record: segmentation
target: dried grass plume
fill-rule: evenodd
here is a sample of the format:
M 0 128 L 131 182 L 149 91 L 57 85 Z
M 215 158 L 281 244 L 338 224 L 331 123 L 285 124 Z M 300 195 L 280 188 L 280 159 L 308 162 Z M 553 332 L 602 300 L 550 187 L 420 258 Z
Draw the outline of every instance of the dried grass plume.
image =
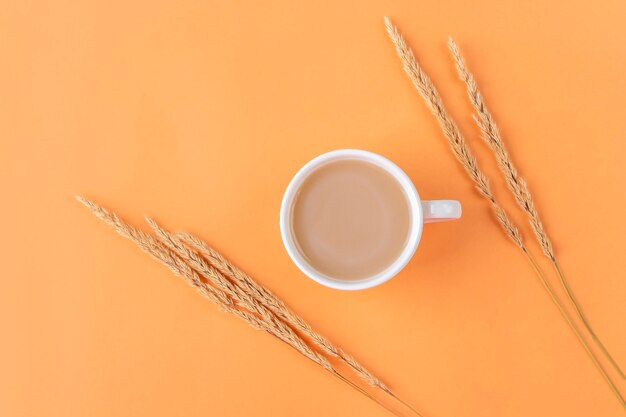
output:
M 329 359 L 334 358 L 347 365 L 360 379 L 401 403 L 419 417 L 421 414 L 390 390 L 380 379 L 349 355 L 315 331 L 307 322 L 286 306 L 282 300 L 237 268 L 203 241 L 188 233 L 171 233 L 149 218 L 145 218 L 155 235 L 148 234 L 129 225 L 112 212 L 91 202 L 83 197 L 77 196 L 77 200 L 86 206 L 95 216 L 114 228 L 120 235 L 131 240 L 145 252 L 164 264 L 171 270 L 191 285 L 201 294 L 216 304 L 221 310 L 235 315 L 256 329 L 264 331 L 285 343 L 348 385 L 394 414 L 400 416 L 398 412 L 359 386 L 344 375 Z
M 478 164 L 454 120 L 450 117 L 436 88 L 428 76 L 419 65 L 413 53 L 398 30 L 392 23 L 389 18 L 385 17 L 385 23 L 387 31 L 394 45 L 403 65 L 405 71 L 431 111 L 437 120 L 457 159 L 470 177 L 479 193 L 490 202 L 496 218 L 507 235 L 517 246 L 526 250 L 524 246 L 522 236 L 517 227 L 512 221 L 497 200 L 491 189 L 486 175 L 479 169 Z
M 558 263 L 552 243 L 541 220 L 526 182 L 520 175 L 506 149 L 499 130 L 491 113 L 486 104 L 473 75 L 469 70 L 461 54 L 458 46 L 453 39 L 449 38 L 448 44 L 460 79 L 465 83 L 467 92 L 470 102 L 476 113 L 473 118 L 480 130 L 482 138 L 492 151 L 509 190 L 513 195 L 519 207 L 523 210 L 527 217 L 532 230 L 544 254 L 550 261 L 556 269 L 561 284 L 568 298 L 572 304 L 578 316 L 593 339 L 622 378 L 626 377 L 624 373 L 592 328 L 575 296 Z
M 486 177 L 479 169 L 476 161 L 454 121 L 447 112 L 438 92 L 430 79 L 419 65 L 413 53 L 396 27 L 385 16 L 385 25 L 405 71 L 437 120 L 454 153 L 482 196 L 489 201 L 499 223 L 506 234 L 522 251 L 536 273 L 542 285 L 606 382 L 622 406 L 626 409 L 626 402 L 572 319 L 534 258 L 523 243 L 521 235 L 504 210 L 496 200 L 490 188 Z M 467 69 L 455 43 L 451 40 L 450 45 L 460 77 L 465 81 L 470 99 L 478 115 L 475 119 L 479 125 L 484 139 L 492 149 L 509 187 L 517 201 L 526 213 L 543 252 L 555 265 L 562 283 L 582 320 L 589 330 L 592 336 L 615 367 L 621 372 L 613 360 L 593 332 L 582 314 L 565 281 L 561 270 L 556 260 L 551 243 L 540 220 L 525 182 L 519 176 L 504 146 L 497 128 L 486 106 L 473 78 Z

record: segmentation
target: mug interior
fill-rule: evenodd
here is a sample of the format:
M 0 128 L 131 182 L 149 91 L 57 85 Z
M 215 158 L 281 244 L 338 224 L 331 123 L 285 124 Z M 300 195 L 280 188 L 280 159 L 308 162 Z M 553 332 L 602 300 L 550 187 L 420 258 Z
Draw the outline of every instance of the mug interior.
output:
M 412 257 L 419 243 L 423 226 L 423 216 L 420 198 L 413 184 L 405 172 L 395 164 L 386 158 L 371 152 L 353 149 L 347 149 L 328 152 L 317 157 L 305 164 L 294 177 L 287 188 L 282 202 L 280 214 L 280 227 L 283 242 L 289 255 L 301 271 L 314 280 L 323 285 L 333 288 L 347 290 L 355 290 L 369 288 L 383 283 L 399 273 Z M 355 160 L 367 162 L 382 168 L 394 178 L 402 188 L 408 203 L 410 216 L 409 229 L 404 247 L 399 256 L 384 270 L 374 275 L 358 280 L 342 280 L 322 273 L 313 267 L 306 259 L 300 251 L 293 234 L 292 217 L 294 202 L 300 188 L 309 175 L 325 164 L 342 160 Z

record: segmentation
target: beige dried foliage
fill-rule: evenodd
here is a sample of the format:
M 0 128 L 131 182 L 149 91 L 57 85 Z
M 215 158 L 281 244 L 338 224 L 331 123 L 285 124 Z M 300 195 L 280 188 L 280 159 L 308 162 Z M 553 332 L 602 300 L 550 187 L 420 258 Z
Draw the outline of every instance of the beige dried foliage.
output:
M 592 328 L 574 294 L 559 265 L 550 239 L 543 225 L 526 182 L 519 174 L 506 149 L 499 130 L 491 113 L 486 104 L 473 75 L 469 70 L 461 54 L 457 44 L 450 37 L 448 44 L 454 60 L 459 77 L 465 84 L 469 99 L 476 113 L 473 117 L 481 132 L 481 136 L 493 152 L 508 187 L 520 208 L 525 212 L 534 234 L 544 254 L 552 263 L 556 269 L 562 286 L 565 291 L 577 314 L 596 343 L 622 378 L 626 377 L 624 373 Z
M 158 239 L 204 278 L 208 280 L 216 287 L 238 302 L 241 307 L 245 308 L 259 316 L 274 332 L 277 337 L 293 346 L 305 356 L 329 370 L 333 369 L 330 362 L 309 347 L 304 340 L 300 337 L 289 327 L 252 296 L 230 281 L 219 271 L 207 262 L 194 251 L 185 246 L 180 240 L 156 223 L 153 219 L 147 218 L 148 223 L 154 231 Z
M 237 303 L 222 291 L 205 284 L 197 273 L 173 252 L 152 236 L 135 228 L 123 221 L 114 213 L 77 195 L 76 199 L 89 208 L 94 215 L 107 224 L 113 227 L 118 234 L 134 242 L 139 248 L 167 266 L 170 270 L 183 279 L 198 291 L 201 295 L 217 304 L 220 309 L 235 315 L 245 320 L 252 326 L 258 329 L 268 331 L 267 327 L 257 317 L 239 309 Z
M 475 185 L 479 193 L 489 201 L 496 218 L 508 237 L 519 247 L 525 249 L 521 233 L 495 198 L 485 174 L 479 169 L 478 164 L 454 120 L 450 117 L 436 88 L 426 73 L 419 65 L 413 53 L 398 30 L 386 16 L 385 23 L 389 35 L 403 64 L 403 68 L 437 120 L 455 155 Z
M 189 234 L 173 234 L 160 226 L 150 218 L 145 219 L 155 233 L 156 237 L 135 228 L 122 220 L 115 214 L 77 195 L 78 200 L 91 210 L 94 215 L 115 229 L 120 235 L 131 240 L 145 252 L 164 264 L 177 275 L 185 280 L 204 296 L 215 303 L 219 308 L 240 318 L 256 329 L 262 330 L 284 342 L 318 365 L 395 415 L 399 413 L 348 379 L 331 364 L 328 358 L 313 349 L 290 325 L 310 339 L 327 354 L 341 359 L 350 366 L 359 377 L 391 396 L 406 406 L 417 415 L 422 416 L 415 409 L 394 394 L 377 378 L 339 348 L 333 345 L 312 329 L 313 328 L 295 313 L 286 307 L 285 303 L 251 278 L 235 267 L 220 254 L 202 241 Z
M 179 232 L 175 236 L 196 250 L 222 273 L 229 277 L 241 287 L 246 289 L 253 294 L 266 306 L 279 317 L 309 338 L 320 348 L 329 355 L 339 358 L 353 369 L 358 376 L 369 384 L 390 393 L 390 389 L 350 355 L 334 345 L 324 337 L 318 333 L 305 321 L 269 290 L 259 285 L 245 273 L 228 261 L 218 252 L 201 240 L 193 235 L 188 233 Z
M 173 249 L 160 242 L 152 236 L 131 226 L 122 220 L 115 214 L 81 197 L 76 198 L 91 210 L 94 215 L 111 226 L 121 235 L 133 241 L 143 250 L 166 265 L 177 275 L 181 277 L 195 288 L 203 295 L 218 305 L 222 310 L 233 314 L 241 318 L 253 327 L 267 332 L 287 343 L 312 360 L 328 370 L 332 370 L 331 364 L 324 358 L 309 348 L 304 341 L 292 332 L 287 331 L 284 326 L 279 326 L 263 317 L 255 315 L 256 311 L 246 311 L 241 308 L 249 308 L 247 300 L 234 293 L 230 292 L 228 286 L 215 286 L 208 285 L 202 280 L 201 275 L 207 278 L 208 274 L 199 274 Z
M 494 153 L 496 160 L 508 187 L 518 204 L 528 216 L 531 227 L 540 245 L 545 256 L 553 260 L 555 259 L 552 244 L 546 232 L 526 183 L 520 176 L 506 149 L 498 128 L 484 101 L 483 97 L 479 90 L 474 77 L 469 71 L 454 40 L 450 38 L 448 44 L 453 56 L 459 77 L 465 82 L 469 99 L 476 112 L 473 118 L 481 130 L 481 136 Z
M 429 78 L 417 62 L 412 51 L 407 45 L 397 28 L 385 17 L 387 31 L 403 64 L 404 69 L 438 121 L 455 154 L 481 193 L 490 203 L 500 224 L 507 235 L 523 252 L 536 273 L 546 291 L 600 373 L 622 406 L 626 409 L 626 402 L 610 377 L 572 319 L 536 261 L 524 245 L 518 230 L 511 222 L 506 213 L 496 201 L 489 187 L 486 177 L 479 171 L 475 160 L 456 125 L 446 111 L 439 94 Z M 552 260 L 559 274 L 560 279 L 574 304 L 582 320 L 614 366 L 622 373 L 595 335 L 580 312 L 577 304 L 572 298 L 559 266 L 554 257 L 552 247 L 534 206 L 525 182 L 520 179 L 505 149 L 496 126 L 484 103 L 473 78 L 468 71 L 462 71 L 465 66 L 453 41 L 451 47 L 456 62 L 460 69 L 461 77 L 466 81 L 470 100 L 479 114 L 477 120 L 483 134 L 488 135 L 485 139 L 491 147 L 513 193 L 520 193 L 516 198 L 530 217 L 531 224 L 545 255 Z

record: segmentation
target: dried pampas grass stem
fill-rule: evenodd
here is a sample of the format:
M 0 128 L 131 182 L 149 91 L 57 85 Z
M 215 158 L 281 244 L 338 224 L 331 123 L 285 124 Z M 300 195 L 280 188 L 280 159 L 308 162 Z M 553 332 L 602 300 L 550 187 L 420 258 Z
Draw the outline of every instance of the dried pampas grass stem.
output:
M 626 378 L 624 373 L 605 347 L 589 323 L 574 295 L 568 282 L 565 278 L 558 262 L 550 239 L 541 220 L 526 182 L 519 174 L 506 149 L 499 130 L 479 90 L 473 74 L 469 71 L 457 45 L 451 37 L 448 45 L 454 59 L 459 78 L 465 83 L 469 99 L 476 113 L 473 117 L 481 132 L 481 136 L 493 152 L 499 167 L 505 179 L 508 188 L 514 196 L 517 203 L 527 216 L 532 230 L 545 256 L 550 260 L 558 274 L 561 284 L 574 308 L 578 316 L 593 339 L 622 378 Z
M 538 276 L 541 283 L 551 298 L 600 373 L 622 406 L 626 409 L 626 402 L 600 362 L 589 346 L 560 300 L 547 280 L 545 275 L 524 244 L 518 228 L 510 219 L 506 212 L 497 201 L 489 186 L 486 176 L 479 170 L 476 160 L 453 119 L 449 115 L 437 90 L 431 80 L 418 63 L 412 51 L 407 45 L 402 35 L 386 16 L 385 23 L 387 31 L 403 64 L 403 68 L 437 120 L 455 155 L 475 185 L 481 195 L 488 200 L 502 229 L 515 245 L 520 248 Z M 536 215 L 533 228 L 536 233 L 544 237 L 540 241 L 545 254 L 553 254 L 551 244 L 540 222 L 534 206 L 529 206 L 532 202 L 525 183 L 519 180 L 519 188 L 521 193 L 526 193 L 524 199 L 528 203 L 529 210 Z M 506 171 L 505 176 L 519 178 L 501 142 L 496 144 L 491 136 L 488 141 L 495 149 L 496 157 L 501 167 Z M 486 108 L 474 83 L 470 88 L 470 96 L 482 112 L 486 113 Z M 493 136 L 495 125 L 486 124 L 481 120 L 481 126 Z
M 335 346 L 323 336 L 318 333 L 302 318 L 291 309 L 281 300 L 270 291 L 257 283 L 244 272 L 223 257 L 220 253 L 192 234 L 183 232 L 176 233 L 176 238 L 193 248 L 213 265 L 223 274 L 231 279 L 242 288 L 246 288 L 250 293 L 255 294 L 258 300 L 283 320 L 291 325 L 311 340 L 323 351 L 331 356 L 339 359 L 347 365 L 365 382 L 384 391 L 416 413 L 419 413 L 412 406 L 401 399 L 382 382 L 362 365 L 353 357 L 341 349 Z
M 185 233 L 171 233 L 149 218 L 146 219 L 155 234 L 154 236 L 137 229 L 122 220 L 116 214 L 81 197 L 76 197 L 97 217 L 112 227 L 121 235 L 136 243 L 142 250 L 161 262 L 191 285 L 204 296 L 215 303 L 220 309 L 239 317 L 255 329 L 262 330 L 288 345 L 348 385 L 394 414 L 400 416 L 398 412 L 349 379 L 336 368 L 324 354 L 339 359 L 346 364 L 362 379 L 406 406 L 416 415 L 421 417 L 420 413 L 396 395 L 376 377 L 350 356 L 313 330 L 311 326 L 286 306 L 283 301 L 235 267 L 220 254 L 195 236 Z M 312 340 L 313 346 L 306 340 Z
M 491 189 L 486 175 L 479 169 L 478 164 L 454 120 L 450 117 L 436 88 L 429 77 L 418 64 L 411 49 L 407 45 L 404 39 L 398 30 L 386 16 L 385 23 L 389 35 L 401 60 L 405 71 L 431 111 L 437 120 L 458 160 L 474 183 L 479 193 L 489 201 L 497 220 L 509 238 L 519 247 L 525 250 L 522 237 L 518 229 L 498 202 Z

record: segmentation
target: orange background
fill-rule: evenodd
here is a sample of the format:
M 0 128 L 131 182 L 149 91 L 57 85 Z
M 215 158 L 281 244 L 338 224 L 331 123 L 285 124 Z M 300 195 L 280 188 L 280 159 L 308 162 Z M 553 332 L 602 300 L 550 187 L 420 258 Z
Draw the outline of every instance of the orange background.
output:
M 0 263 L 0 416 L 316 416 L 325 415 L 384 416 L 386 412 L 277 341 L 220 312 L 172 274 L 94 218 L 72 198 L 81 193 L 138 225 L 147 213 L 168 227 L 196 232 L 277 293 L 324 334 L 356 356 L 429 417 L 488 416 L 619 416 L 622 409 L 544 292 L 522 255 L 509 243 L 455 161 L 433 119 L 404 74 L 383 28 L 383 14 L 393 18 L 434 80 L 489 175 L 496 175 L 495 165 L 472 125 L 470 108 L 445 48 L 448 34 L 456 37 L 497 119 L 511 153 L 528 180 L 568 277 L 593 325 L 617 360 L 626 367 L 626 259 L 625 190 L 626 3 L 622 1 L 568 2 L 437 1 L 219 2 L 187 0 L 175 2 L 133 1 L 3 1 L 0 11 L 0 184 L 2 188 Z M 408 173 L 424 198 L 459 198 L 465 207 L 462 221 L 427 226 L 417 255 L 399 277 L 371 291 L 345 292 L 327 289 L 305 278 L 288 258 L 279 237 L 278 214 L 283 191 L 298 167 L 322 152 L 345 147 L 364 148 L 390 157 Z M 516 210 L 498 177 L 493 182 L 505 205 Z M 530 246 L 539 253 L 527 226 L 523 227 Z

